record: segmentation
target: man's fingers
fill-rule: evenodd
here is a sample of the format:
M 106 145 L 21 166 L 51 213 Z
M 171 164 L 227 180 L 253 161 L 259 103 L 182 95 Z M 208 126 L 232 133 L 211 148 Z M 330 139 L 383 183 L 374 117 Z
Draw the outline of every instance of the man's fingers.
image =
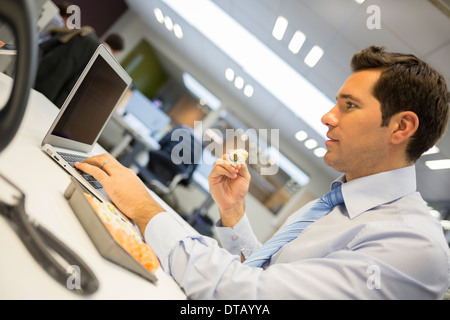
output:
M 98 166 L 90 164 L 86 162 L 81 162 L 83 163 L 75 163 L 75 167 L 80 170 L 92 176 L 98 181 L 101 183 L 109 176 L 108 173 L 98 167 Z
M 107 173 L 109 175 L 111 175 L 111 173 L 114 169 L 115 166 L 120 165 L 115 158 L 112 157 L 108 154 L 104 154 L 96 156 L 85 159 L 82 163 L 87 164 L 100 169 Z M 81 166 L 84 167 L 85 169 L 85 166 Z
M 95 156 L 88 158 L 87 159 L 83 161 L 83 163 L 87 163 L 94 166 L 101 167 L 107 163 L 116 164 L 117 162 L 117 160 L 108 154 L 104 154 L 96 156 Z
M 222 176 L 226 176 L 231 178 L 235 178 L 237 176 L 238 170 L 229 164 L 225 161 L 221 159 L 217 159 L 215 163 L 214 167 L 211 174 L 212 177 Z

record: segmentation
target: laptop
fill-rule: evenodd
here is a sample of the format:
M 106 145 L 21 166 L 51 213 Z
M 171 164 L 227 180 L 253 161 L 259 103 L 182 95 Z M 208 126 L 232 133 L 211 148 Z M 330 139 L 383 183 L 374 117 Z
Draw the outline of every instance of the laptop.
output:
M 42 150 L 74 177 L 88 190 L 101 201 L 108 200 L 100 183 L 90 176 L 74 168 L 74 162 L 80 162 L 89 157 L 94 156 L 93 149 L 102 131 L 114 112 L 116 107 L 132 82 L 131 78 L 111 54 L 104 45 L 100 45 L 90 60 L 62 107 L 59 113 L 42 142 Z

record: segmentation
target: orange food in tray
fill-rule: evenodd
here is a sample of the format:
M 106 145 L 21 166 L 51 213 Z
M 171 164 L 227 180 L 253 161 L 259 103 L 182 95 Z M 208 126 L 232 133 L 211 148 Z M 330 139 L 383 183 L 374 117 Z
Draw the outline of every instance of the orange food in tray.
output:
M 92 196 L 87 194 L 85 194 L 89 202 L 96 212 L 115 241 L 136 260 L 148 270 L 148 271 L 153 272 L 160 266 L 159 261 L 151 247 L 143 241 L 141 237 L 131 222 L 123 217 L 121 213 L 111 204 L 106 204 L 102 203 Z

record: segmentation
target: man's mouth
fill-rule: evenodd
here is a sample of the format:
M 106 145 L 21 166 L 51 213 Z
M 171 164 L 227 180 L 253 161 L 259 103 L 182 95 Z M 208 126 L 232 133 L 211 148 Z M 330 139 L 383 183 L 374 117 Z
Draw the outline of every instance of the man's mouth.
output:
M 338 140 L 333 137 L 329 134 L 326 135 L 329 140 L 327 141 L 333 142 L 337 142 Z

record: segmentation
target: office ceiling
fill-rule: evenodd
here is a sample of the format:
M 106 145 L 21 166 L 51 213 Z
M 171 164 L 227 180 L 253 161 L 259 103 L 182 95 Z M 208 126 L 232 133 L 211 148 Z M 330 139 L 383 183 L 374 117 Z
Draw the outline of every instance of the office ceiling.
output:
M 354 53 L 370 45 L 381 45 L 392 51 L 412 53 L 427 61 L 443 73 L 450 84 L 450 18 L 428 0 L 367 0 L 361 6 L 353 0 L 211 0 L 226 12 L 319 89 L 332 101 L 350 73 L 349 61 Z M 223 102 L 227 109 L 240 115 L 252 128 L 279 128 L 281 137 L 280 150 L 303 169 L 302 161 L 312 162 L 322 170 L 332 176 L 336 174 L 294 137 L 296 132 L 303 129 L 323 145 L 324 140 L 282 104 L 245 73 L 245 66 L 238 65 L 160 0 L 127 0 L 127 4 L 147 23 L 154 37 L 153 45 L 161 52 L 162 62 L 169 73 L 180 80 L 182 71 L 188 71 Z M 438 207 L 442 205 L 450 206 L 450 170 L 431 171 L 424 164 L 425 160 L 450 158 L 450 131 L 438 144 L 441 153 L 424 157 L 417 163 L 418 188 L 425 200 Z M 253 97 L 248 98 L 225 79 L 225 70 L 230 67 L 255 89 Z M 181 26 L 184 35 L 181 41 L 156 20 L 153 11 L 156 6 Z M 314 45 L 319 45 L 326 52 L 314 69 L 305 65 L 304 58 Z M 294 54 L 287 49 L 290 41 L 296 30 L 302 31 L 308 37 L 298 54 Z M 284 38 L 279 42 L 272 35 L 272 30 L 279 15 L 290 21 Z M 366 12 L 370 4 L 380 7 L 381 29 L 369 29 L 366 22 L 374 12 Z

